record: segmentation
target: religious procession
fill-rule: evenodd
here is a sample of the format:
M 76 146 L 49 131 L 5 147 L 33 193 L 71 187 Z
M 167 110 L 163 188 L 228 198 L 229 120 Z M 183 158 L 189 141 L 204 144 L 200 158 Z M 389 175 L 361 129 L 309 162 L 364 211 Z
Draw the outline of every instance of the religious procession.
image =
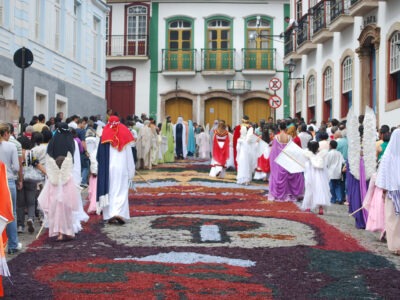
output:
M 237 185 L 249 186 L 256 182 L 261 183 L 268 192 L 265 201 L 296 203 L 302 211 L 320 215 L 329 214 L 329 207 L 333 205 L 346 205 L 356 228 L 379 233 L 381 241 L 387 243 L 388 251 L 395 255 L 400 255 L 400 129 L 383 125 L 377 129 L 375 113 L 367 106 L 364 115 L 356 116 L 351 109 L 345 122 L 333 119 L 318 126 L 314 120 L 307 124 L 301 119 L 285 119 L 274 121 L 271 117 L 266 120 L 252 121 L 247 115 L 233 128 L 223 120 L 215 120 L 213 124 L 202 125 L 179 117 L 174 122 L 168 115 L 161 124 L 145 115 L 121 118 L 109 108 L 103 121 L 100 116 L 80 117 L 76 115 L 66 118 L 60 113 L 46 121 L 45 115 L 34 116 L 29 124 L 25 124 L 21 134 L 16 136 L 13 124 L 4 123 L 0 124 L 1 201 L 2 228 L 6 228 L 2 243 L 8 241 L 6 254 L 11 256 L 21 250 L 20 236 L 25 234 L 40 235 L 44 229 L 48 238 L 60 242 L 72 242 L 92 215 L 101 215 L 105 225 L 123 226 L 131 217 L 129 206 L 129 193 L 136 190 L 135 181 L 144 179 L 140 173 L 145 170 L 150 172 L 161 165 L 186 160 L 198 160 L 209 163 L 209 178 L 224 179 L 227 173 L 235 174 Z M 1 276 L 10 276 L 3 252 Z M 83 190 L 87 192 L 87 199 L 82 199 Z M 40 219 L 41 228 L 35 226 Z

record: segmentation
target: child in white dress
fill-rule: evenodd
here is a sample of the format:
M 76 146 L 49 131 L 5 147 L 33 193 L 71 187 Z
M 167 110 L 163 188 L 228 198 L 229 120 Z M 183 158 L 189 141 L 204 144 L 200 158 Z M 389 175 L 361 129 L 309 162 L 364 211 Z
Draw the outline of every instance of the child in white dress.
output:
M 304 176 L 305 178 L 305 193 L 301 208 L 306 211 L 310 211 L 318 207 L 320 215 L 323 215 L 323 206 L 330 206 L 330 201 L 331 195 L 329 185 L 329 181 L 328 172 L 324 161 L 327 151 L 325 150 L 318 152 L 319 146 L 318 142 L 314 141 L 310 141 L 308 144 L 308 150 L 304 150 L 304 154 L 307 159 L 305 166 Z

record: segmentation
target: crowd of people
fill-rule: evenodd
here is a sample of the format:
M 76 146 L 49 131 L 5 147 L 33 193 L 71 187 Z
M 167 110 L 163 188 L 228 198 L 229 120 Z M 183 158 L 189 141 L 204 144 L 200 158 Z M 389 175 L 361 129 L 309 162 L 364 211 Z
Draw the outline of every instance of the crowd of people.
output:
M 241 123 L 232 128 L 222 120 L 215 120 L 213 124 L 204 126 L 180 117 L 174 122 L 169 115 L 160 123 L 144 114 L 123 119 L 109 109 L 103 121 L 99 116 L 81 117 L 74 115 L 64 119 L 62 112 L 47 121 L 44 115 L 35 116 L 23 129 L 20 135 L 14 134 L 13 124 L 1 123 L 0 128 L 0 159 L 6 166 L 9 187 L 13 204 L 15 220 L 7 225 L 8 253 L 13 254 L 21 249 L 17 234 L 36 232 L 35 219 L 42 217 L 44 226 L 49 227 L 49 235 L 59 241 L 71 241 L 82 228 L 81 223 L 87 221 L 91 213 L 102 214 L 104 220 L 110 224 L 124 224 L 129 217 L 128 193 L 136 170 L 155 168 L 159 164 L 186 159 L 199 159 L 210 162 L 209 177 L 224 178 L 227 171 L 236 172 L 236 183 L 242 185 L 248 185 L 257 180 L 268 182 L 268 200 L 298 202 L 303 211 L 323 214 L 331 204 L 347 204 L 358 228 L 381 232 L 381 239 L 388 242 L 389 250 L 400 255 L 400 151 L 399 130 L 383 124 L 377 131 L 375 115 L 367 109 L 365 116 L 354 116 L 351 111 L 344 122 L 333 119 L 318 126 L 313 119 L 308 125 L 300 118 L 279 120 L 275 121 L 271 118 L 252 123 L 248 116 L 243 116 Z M 289 157 L 289 150 L 296 154 L 289 159 L 300 162 L 301 170 L 293 171 L 282 159 L 283 154 Z M 88 188 L 89 207 L 84 211 L 80 190 Z

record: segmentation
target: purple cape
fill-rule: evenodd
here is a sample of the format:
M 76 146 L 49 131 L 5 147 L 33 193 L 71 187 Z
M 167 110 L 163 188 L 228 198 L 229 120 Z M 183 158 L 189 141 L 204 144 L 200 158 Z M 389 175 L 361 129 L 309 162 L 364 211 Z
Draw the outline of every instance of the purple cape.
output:
M 279 143 L 275 138 L 273 142 L 269 158 L 270 162 L 270 167 L 271 171 L 269 181 L 269 192 L 276 200 L 280 201 L 284 201 L 288 200 L 296 201 L 296 198 L 288 199 L 292 196 L 297 197 L 303 194 L 304 190 L 304 178 L 303 173 L 297 173 L 291 174 L 278 164 L 275 161 L 276 158 L 285 147 L 288 144 L 283 144 Z

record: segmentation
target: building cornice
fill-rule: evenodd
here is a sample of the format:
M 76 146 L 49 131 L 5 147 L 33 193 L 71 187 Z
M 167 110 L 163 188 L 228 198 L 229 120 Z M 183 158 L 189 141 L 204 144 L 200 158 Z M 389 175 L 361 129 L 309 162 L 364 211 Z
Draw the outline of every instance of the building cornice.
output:
M 102 10 L 105 12 L 109 12 L 110 9 L 105 0 L 92 0 L 93 5 Z

